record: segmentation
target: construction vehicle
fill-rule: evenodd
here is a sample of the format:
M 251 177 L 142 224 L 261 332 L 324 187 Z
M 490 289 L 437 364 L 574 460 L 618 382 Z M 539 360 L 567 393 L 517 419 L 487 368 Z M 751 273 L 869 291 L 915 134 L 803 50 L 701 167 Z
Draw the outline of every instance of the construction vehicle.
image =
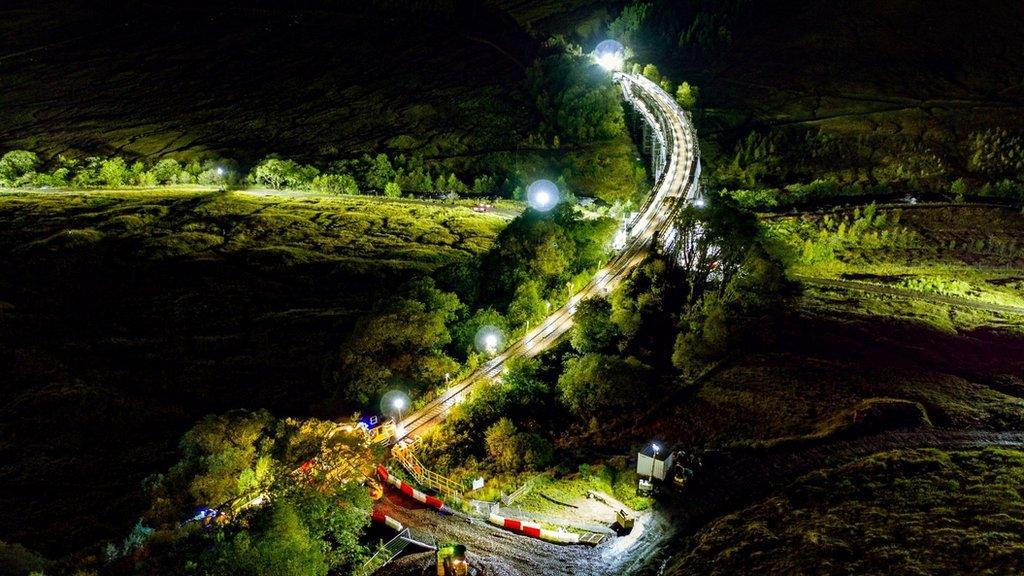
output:
M 678 489 L 683 489 L 691 480 L 703 467 L 703 463 L 700 456 L 680 450 L 674 454 L 673 463 L 671 473 L 673 485 Z
M 377 415 L 369 415 L 360 419 L 356 425 L 363 433 L 368 442 L 372 444 L 388 444 L 394 439 L 397 428 L 396 422 L 392 419 Z
M 478 570 L 470 568 L 466 558 L 466 546 L 459 544 L 450 544 L 443 546 L 438 546 L 436 552 L 437 576 L 475 576 Z

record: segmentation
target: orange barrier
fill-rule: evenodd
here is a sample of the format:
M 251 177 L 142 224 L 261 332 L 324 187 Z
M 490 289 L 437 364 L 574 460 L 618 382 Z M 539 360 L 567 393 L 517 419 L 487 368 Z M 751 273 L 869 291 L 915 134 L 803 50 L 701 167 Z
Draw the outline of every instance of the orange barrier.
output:
M 397 531 L 403 530 L 404 526 L 398 521 L 387 515 L 382 511 L 374 509 L 371 515 L 371 519 L 373 522 L 382 523 Z
M 491 523 L 521 534 L 551 542 L 565 544 L 572 544 L 580 542 L 580 536 L 575 533 L 545 529 L 538 524 L 522 520 L 507 518 L 491 513 L 488 518 Z
M 444 508 L 444 502 L 433 496 L 427 495 L 420 491 L 415 489 L 406 482 L 394 476 L 382 465 L 377 465 L 377 473 L 380 478 L 398 489 L 404 494 L 418 501 L 438 510 Z

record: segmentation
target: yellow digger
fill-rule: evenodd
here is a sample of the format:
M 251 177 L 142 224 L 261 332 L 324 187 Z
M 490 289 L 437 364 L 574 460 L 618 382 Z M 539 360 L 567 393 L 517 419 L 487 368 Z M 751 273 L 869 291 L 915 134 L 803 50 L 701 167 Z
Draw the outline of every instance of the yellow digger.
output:
M 471 571 L 466 558 L 466 546 L 459 544 L 449 544 L 451 545 L 438 546 L 436 553 L 437 569 L 437 576 L 471 576 L 476 573 L 476 569 Z

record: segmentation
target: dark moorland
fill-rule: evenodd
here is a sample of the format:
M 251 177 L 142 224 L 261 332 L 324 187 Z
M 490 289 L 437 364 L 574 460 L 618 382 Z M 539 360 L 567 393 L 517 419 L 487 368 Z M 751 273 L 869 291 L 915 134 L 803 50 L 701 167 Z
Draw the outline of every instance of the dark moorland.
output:
M 619 217 L 636 207 L 651 182 L 635 117 L 621 110 L 616 89 L 586 55 L 601 38 L 616 37 L 630 48 L 628 67 L 658 83 L 692 114 L 700 143 L 707 208 L 681 210 L 674 222 L 679 235 L 701 234 L 701 242 L 654 253 L 607 297 L 580 302 L 569 337 L 536 359 L 511 362 L 501 380 L 481 387 L 418 443 L 418 456 L 430 467 L 460 481 L 489 478 L 470 498 L 496 499 L 529 481 L 540 486 L 517 505 L 535 514 L 582 514 L 588 489 L 600 489 L 651 515 L 664 533 L 643 542 L 627 573 L 708 574 L 1009 574 L 1024 571 L 1021 471 L 1024 454 L 1024 13 L 1018 1 L 649 0 L 251 1 L 11 0 L 0 7 L 0 278 L 0 573 L 111 574 L 349 574 L 370 555 L 382 534 L 366 528 L 367 492 L 349 478 L 318 491 L 293 480 L 293 468 L 328 445 L 338 458 L 378 458 L 368 447 L 350 448 L 328 423 L 379 410 L 384 391 L 405 389 L 416 405 L 484 361 L 473 336 L 483 325 L 521 336 L 569 299 L 607 260 Z M 586 572 L 604 551 L 488 538 L 448 525 L 495 574 Z M 632 453 L 652 440 L 706 453 L 705 467 L 683 491 L 638 498 Z M 271 507 L 238 513 L 243 523 L 208 530 L 179 525 L 196 507 L 250 499 L 268 490 L 281 495 Z M 536 177 L 556 179 L 567 201 L 548 214 L 525 207 L 524 187 Z M 405 521 L 441 524 L 432 513 L 384 499 Z M 384 573 L 418 574 L 427 557 L 410 555 Z M 216 166 L 231 166 L 231 176 L 211 179 Z

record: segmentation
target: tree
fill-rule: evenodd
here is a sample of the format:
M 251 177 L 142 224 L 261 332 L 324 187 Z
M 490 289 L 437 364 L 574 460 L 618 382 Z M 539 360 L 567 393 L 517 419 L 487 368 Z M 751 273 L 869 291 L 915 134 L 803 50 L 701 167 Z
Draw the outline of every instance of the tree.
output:
M 100 182 L 108 187 L 114 188 L 123 186 L 130 175 L 126 162 L 120 157 L 116 156 L 102 161 L 98 174 Z
M 676 91 L 675 98 L 681 107 L 687 110 L 691 110 L 696 107 L 699 94 L 699 89 L 695 86 L 691 86 L 688 82 L 684 81 L 678 87 Z
M 292 506 L 308 530 L 311 538 L 319 544 L 327 565 L 332 572 L 343 574 L 351 573 L 364 559 L 369 550 L 359 541 L 363 531 L 368 524 L 372 502 L 366 490 L 356 482 L 347 482 L 339 486 L 333 484 L 322 489 L 292 482 L 285 490 L 283 497 Z
M 583 419 L 606 414 L 632 406 L 644 399 L 646 390 L 650 385 L 653 374 L 651 369 L 635 358 L 622 358 L 618 356 L 593 353 L 588 353 L 580 357 L 569 359 L 565 364 L 565 368 L 557 383 L 563 403 L 576 415 Z
M 365 176 L 367 185 L 371 190 L 380 191 L 384 191 L 387 184 L 394 181 L 396 177 L 396 173 L 387 155 L 380 153 L 372 160 Z
M 435 384 L 456 367 L 455 362 L 443 353 L 443 348 L 453 340 L 448 325 L 464 310 L 456 295 L 437 289 L 432 279 L 424 278 L 412 282 L 404 287 L 398 295 L 385 301 L 372 313 L 358 321 L 354 330 L 341 346 L 338 371 L 335 378 L 339 392 L 347 398 L 364 404 L 390 384 L 414 385 Z
M 543 139 L 550 141 L 556 134 L 574 143 L 585 143 L 619 137 L 625 134 L 624 114 L 614 87 L 603 79 L 603 75 L 593 73 L 593 65 L 585 61 L 581 54 L 561 53 L 536 60 L 528 72 L 530 89 L 545 120 Z
M 14 150 L 4 154 L 0 159 L 0 185 L 9 186 L 14 186 L 18 185 L 18 181 L 36 170 L 41 163 L 37 155 L 33 152 L 21 150 Z
M 612 307 L 608 300 L 601 298 L 590 298 L 580 303 L 574 316 L 574 321 L 570 341 L 574 349 L 582 353 L 608 351 L 613 349 L 620 335 L 616 326 L 611 319 Z
M 291 160 L 284 160 L 273 157 L 268 157 L 255 166 L 250 174 L 250 180 L 255 183 L 273 189 L 281 189 L 288 188 L 297 189 L 309 186 L 319 173 L 317 169 L 311 166 L 303 166 Z
M 428 193 L 434 191 L 434 183 L 429 174 L 424 171 L 421 166 L 399 173 L 396 180 L 402 190 L 414 192 Z
M 478 194 L 494 194 L 498 188 L 494 178 L 488 174 L 475 179 L 473 185 L 473 191 Z
M 178 517 L 200 506 L 216 507 L 241 496 L 254 496 L 273 480 L 273 460 L 270 453 L 273 443 L 274 420 L 266 411 L 250 412 L 240 410 L 221 415 L 205 417 L 184 435 L 180 444 L 184 457 L 168 472 L 167 487 L 182 486 L 182 490 L 172 489 L 172 497 L 178 499 L 177 511 Z
M 391 198 L 397 198 L 401 196 L 402 190 L 397 182 L 391 181 L 386 184 L 384 188 L 384 196 Z
M 657 84 L 661 82 L 662 78 L 657 66 L 651 63 L 647 63 L 643 68 L 642 75 L 653 82 Z
M 503 417 L 485 431 L 485 436 L 488 454 L 503 470 L 514 471 L 522 468 L 523 456 L 520 450 L 519 434 L 518 430 L 509 418 Z
M 257 513 L 249 530 L 239 530 L 228 539 L 216 545 L 205 562 L 200 563 L 200 571 L 211 576 L 326 576 L 329 567 L 319 542 L 314 539 L 292 504 L 286 502 L 273 502 Z
M 181 165 L 174 159 L 170 158 L 166 158 L 161 160 L 155 165 L 151 171 L 157 183 L 163 185 L 176 183 L 178 176 L 182 170 Z
M 314 178 L 311 184 L 313 190 L 320 193 L 333 194 L 346 194 L 355 195 L 359 193 L 358 185 L 354 177 L 348 174 L 323 174 Z
M 535 416 L 534 411 L 542 408 L 547 402 L 550 392 L 548 384 L 542 380 L 540 376 L 541 364 L 539 360 L 524 358 L 511 358 L 506 364 L 506 371 L 502 380 L 502 388 L 506 398 L 506 405 L 502 412 L 511 413 L 521 413 L 524 417 Z
M 531 322 L 535 322 L 544 317 L 547 310 L 547 303 L 541 296 L 541 287 L 537 281 L 528 281 L 517 286 L 511 302 L 508 307 L 507 316 L 508 323 L 513 326 L 524 326 Z

